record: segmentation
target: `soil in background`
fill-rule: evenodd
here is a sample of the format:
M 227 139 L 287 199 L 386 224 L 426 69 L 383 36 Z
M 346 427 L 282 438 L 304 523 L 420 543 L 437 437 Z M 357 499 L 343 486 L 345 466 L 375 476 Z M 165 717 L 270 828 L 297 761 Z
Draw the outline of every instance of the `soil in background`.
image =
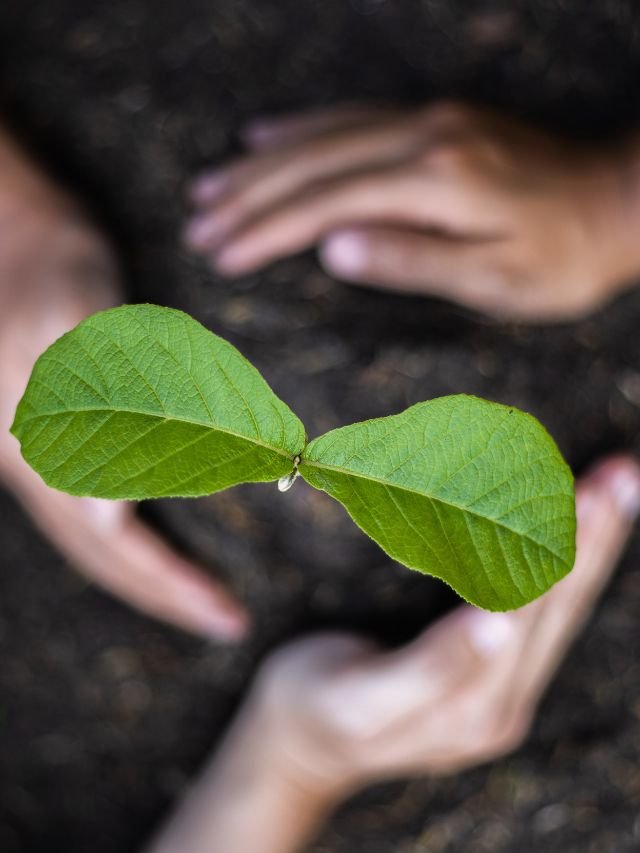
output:
M 90 202 L 120 251 L 131 298 L 183 308 L 237 345 L 303 419 L 312 436 L 339 425 L 395 412 L 418 400 L 455 392 L 473 393 L 521 407 L 543 420 L 577 471 L 609 449 L 640 449 L 640 292 L 629 293 L 593 319 L 561 327 L 533 328 L 495 324 L 441 302 L 381 294 L 336 283 L 320 271 L 311 252 L 237 282 L 224 281 L 181 250 L 184 181 L 205 163 L 218 162 L 239 150 L 237 131 L 248 117 L 357 98 L 414 102 L 447 96 L 487 103 L 562 132 L 603 136 L 639 122 L 640 12 L 629 2 L 426 2 L 259 0 L 119 0 L 97 5 L 73 0 L 6 0 L 0 7 L 0 86 L 4 113 L 64 181 Z M 141 617 L 81 581 L 36 533 L 8 493 L 0 493 L 0 846 L 3 853 L 133 853 L 220 737 L 258 662 L 274 645 L 312 629 L 333 626 L 369 632 L 390 644 L 404 641 L 456 602 L 443 586 L 390 563 L 327 497 L 300 484 L 282 497 L 267 486 L 246 486 L 200 501 L 164 501 L 144 506 L 145 517 L 226 580 L 247 603 L 257 620 L 252 641 L 239 648 L 212 647 Z M 639 543 L 637 537 L 594 618 L 568 658 L 545 701 L 528 744 L 513 757 L 453 779 L 403 781 L 371 789 L 344 806 L 313 846 L 314 853 L 476 853 L 623 853 L 640 847 L 640 667 L 637 651 L 640 606 Z

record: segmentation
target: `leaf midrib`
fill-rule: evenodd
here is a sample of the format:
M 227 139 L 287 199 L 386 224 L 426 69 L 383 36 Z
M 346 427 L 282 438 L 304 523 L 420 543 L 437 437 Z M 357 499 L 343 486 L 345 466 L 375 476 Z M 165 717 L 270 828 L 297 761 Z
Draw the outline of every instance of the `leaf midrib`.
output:
M 497 526 L 522 537 L 546 551 L 554 557 L 564 563 L 564 558 L 546 545 L 528 534 L 514 528 L 496 519 L 486 516 L 467 507 L 454 503 L 443 498 L 432 494 L 418 491 L 418 490 L 353 470 L 346 470 L 340 467 L 314 461 L 302 457 L 300 464 L 300 469 L 305 465 L 316 468 L 335 472 L 347 477 L 354 477 L 364 479 L 386 487 L 392 487 L 447 506 L 485 521 L 490 521 Z M 561 495 L 565 493 L 557 493 Z
M 79 408 L 41 412 L 30 417 L 26 417 L 21 420 L 21 427 L 30 421 L 46 417 L 53 417 L 63 415 L 71 415 L 87 413 L 98 413 L 105 412 L 134 414 L 167 422 L 174 421 L 202 427 L 229 435 L 252 443 L 285 457 L 293 462 L 297 454 L 291 454 L 282 448 L 277 447 L 260 440 L 211 423 L 175 415 L 159 414 L 130 408 L 100 407 L 91 407 L 89 408 Z

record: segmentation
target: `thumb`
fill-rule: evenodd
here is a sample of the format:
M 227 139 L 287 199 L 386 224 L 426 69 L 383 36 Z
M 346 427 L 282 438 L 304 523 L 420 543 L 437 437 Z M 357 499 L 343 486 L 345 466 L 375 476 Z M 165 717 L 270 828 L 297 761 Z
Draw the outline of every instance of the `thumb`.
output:
M 461 238 L 437 236 L 409 228 L 375 226 L 338 230 L 326 237 L 320 247 L 320 261 L 327 271 L 338 278 L 411 293 L 430 294 L 448 298 L 476 308 L 488 309 L 492 306 L 499 283 L 490 273 L 489 254 L 492 250 L 492 242 L 479 240 L 468 242 Z
M 408 710 L 411 705 L 423 707 L 431 701 L 437 701 L 460 684 L 475 675 L 509 644 L 515 629 L 515 614 L 483 611 L 469 605 L 463 605 L 431 626 L 407 646 L 378 657 L 376 661 L 376 680 L 394 701 L 401 701 Z

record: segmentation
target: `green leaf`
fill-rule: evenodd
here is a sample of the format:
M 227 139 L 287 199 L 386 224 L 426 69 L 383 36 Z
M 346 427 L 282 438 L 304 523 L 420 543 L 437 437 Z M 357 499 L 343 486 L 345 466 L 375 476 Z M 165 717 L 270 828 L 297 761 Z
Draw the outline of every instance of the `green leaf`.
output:
M 343 504 L 355 522 L 393 558 L 412 568 L 441 577 L 470 602 L 494 611 L 518 607 L 539 596 L 571 569 L 575 555 L 575 502 L 572 476 L 551 437 L 535 419 L 517 410 L 463 395 L 418 404 L 401 414 L 335 430 L 307 445 L 303 425 L 236 349 L 179 311 L 144 305 L 126 306 L 91 316 L 47 350 L 36 364 L 12 426 L 26 460 L 51 486 L 76 495 L 134 499 L 208 494 L 241 482 L 280 480 L 280 489 L 288 489 L 299 472 L 312 485 L 326 491 Z
M 493 611 L 519 607 L 544 592 L 572 568 L 575 555 L 575 501 L 572 475 L 551 437 L 533 417 L 514 409 L 461 394 L 418 404 L 400 414 L 337 429 L 312 441 L 303 453 L 299 472 L 310 484 L 328 493 L 342 503 L 354 521 L 392 557 L 407 566 L 443 579 L 469 602 Z
M 95 314 L 53 344 L 37 361 L 11 430 L 21 443 L 23 456 L 51 487 L 76 495 L 136 499 L 167 496 L 195 496 L 211 493 L 241 482 L 273 481 L 292 470 L 293 460 L 305 446 L 305 431 L 299 419 L 274 394 L 255 368 L 232 346 L 180 311 L 149 305 L 121 307 Z

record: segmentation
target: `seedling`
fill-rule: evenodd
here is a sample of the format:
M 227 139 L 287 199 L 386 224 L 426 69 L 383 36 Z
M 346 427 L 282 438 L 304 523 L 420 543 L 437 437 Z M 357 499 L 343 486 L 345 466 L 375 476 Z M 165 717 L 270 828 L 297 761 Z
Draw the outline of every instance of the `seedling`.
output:
M 551 437 L 536 419 L 518 410 L 470 396 L 454 395 L 416 404 L 399 414 L 338 428 L 308 443 L 303 424 L 237 349 L 182 312 L 151 305 L 123 306 L 93 315 L 55 342 L 37 361 L 11 430 L 20 441 L 24 458 L 50 486 L 74 495 L 119 499 L 202 496 L 242 483 L 278 481 L 281 491 L 288 490 L 298 476 L 339 501 L 359 527 L 391 557 L 408 567 L 441 578 L 471 603 L 492 610 L 516 609 L 543 593 L 571 569 L 575 555 L 575 500 L 572 474 Z

